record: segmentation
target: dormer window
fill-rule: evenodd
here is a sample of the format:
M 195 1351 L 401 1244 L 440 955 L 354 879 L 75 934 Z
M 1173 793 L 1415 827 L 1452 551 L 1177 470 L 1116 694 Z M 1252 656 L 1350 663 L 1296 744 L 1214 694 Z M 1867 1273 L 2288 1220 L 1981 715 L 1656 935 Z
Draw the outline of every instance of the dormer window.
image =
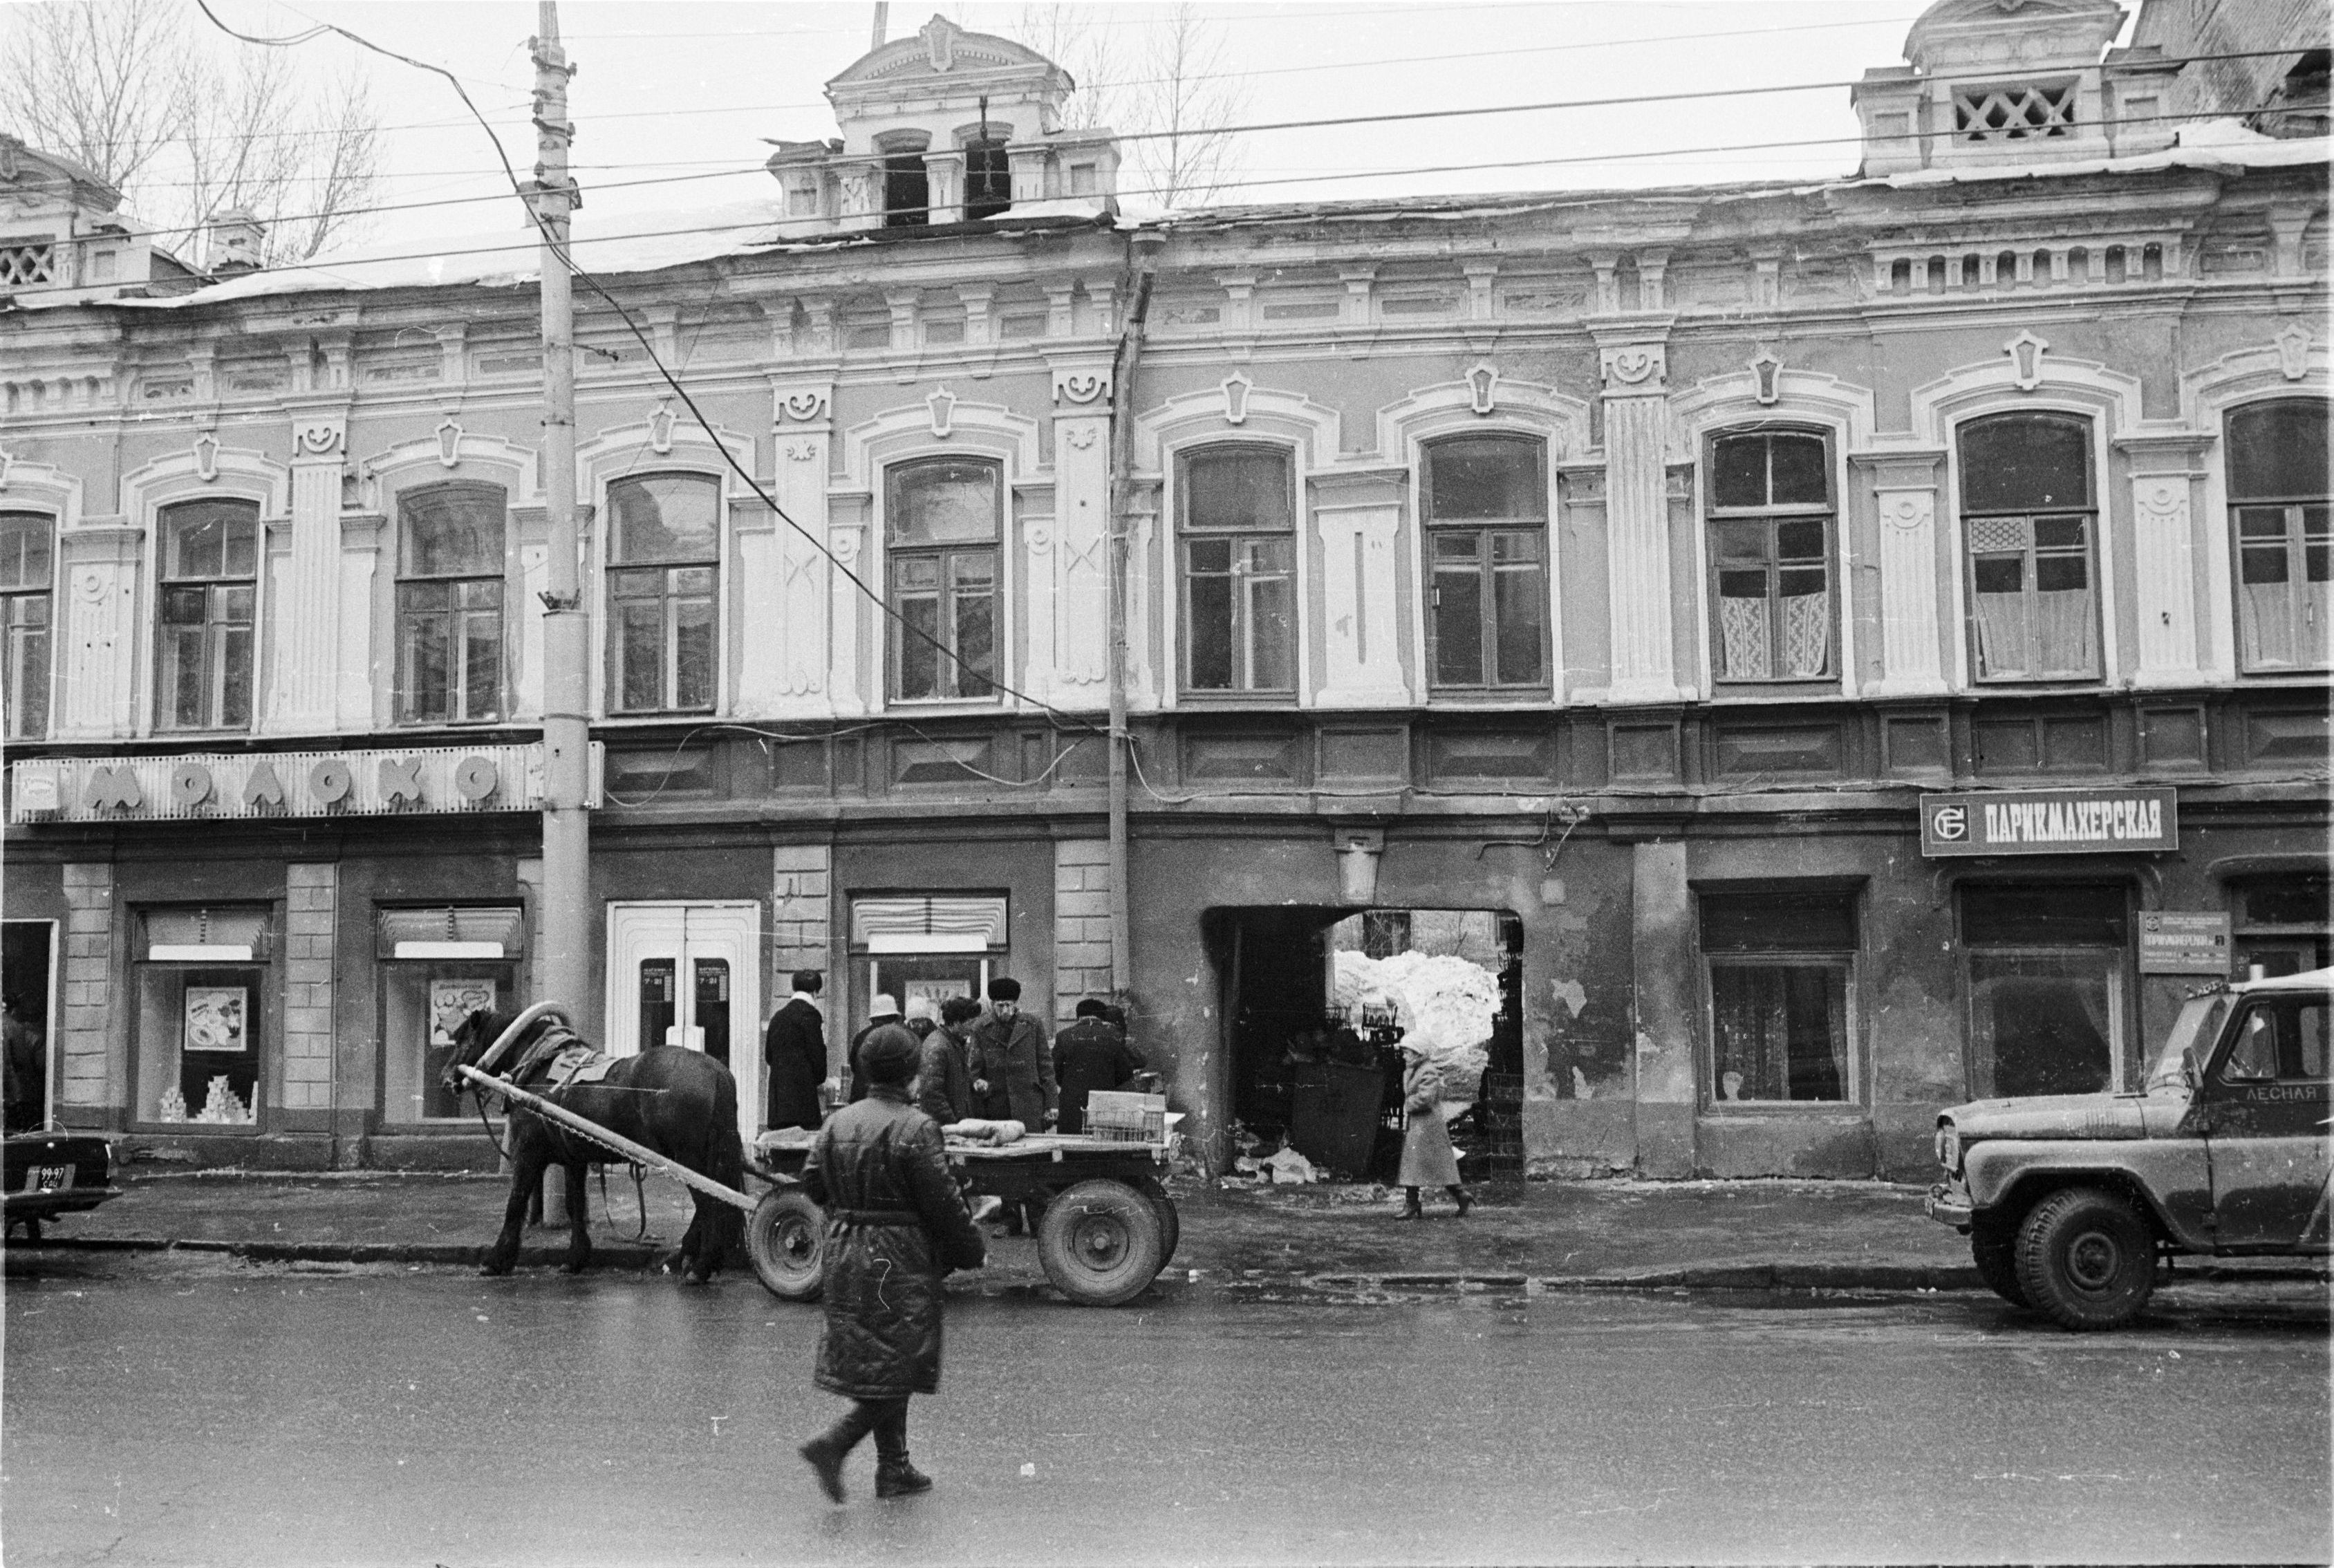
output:
M 966 217 L 970 220 L 989 217 L 1006 212 L 1011 205 L 1011 187 L 1008 159 L 1004 141 L 984 138 L 969 141 L 965 147 Z
M 1960 139 L 1973 142 L 2008 141 L 2067 137 L 2075 133 L 2076 82 L 2069 81 L 2057 83 L 1961 87 L 1954 90 L 1955 130 Z
M 921 133 L 898 132 L 878 138 L 878 147 L 883 157 L 884 227 L 923 226 L 929 223 L 930 188 L 923 156 L 928 140 Z

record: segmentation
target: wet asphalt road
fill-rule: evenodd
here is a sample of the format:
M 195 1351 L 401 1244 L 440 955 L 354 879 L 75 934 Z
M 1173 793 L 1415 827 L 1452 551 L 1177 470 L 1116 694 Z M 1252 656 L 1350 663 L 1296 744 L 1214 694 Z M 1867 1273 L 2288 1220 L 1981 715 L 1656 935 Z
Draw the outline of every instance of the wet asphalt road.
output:
M 916 1403 L 911 1441 L 940 1488 L 922 1499 L 876 1503 L 863 1448 L 845 1506 L 825 1505 L 791 1448 L 839 1407 L 807 1386 L 817 1310 L 783 1305 L 737 1276 L 694 1294 L 660 1277 L 526 1273 L 506 1281 L 393 1265 L 243 1265 L 217 1256 L 9 1251 L 0 1539 L 8 1564 L 547 1563 L 2140 1560 L 2327 1561 L 2330 1550 L 2329 1338 L 2322 1290 L 2175 1286 L 2141 1329 L 2109 1337 L 2066 1336 L 1984 1295 L 1567 1294 L 1267 1300 L 1239 1289 L 1177 1288 L 1121 1311 L 1076 1310 L 1041 1297 L 953 1301 L 942 1394 Z

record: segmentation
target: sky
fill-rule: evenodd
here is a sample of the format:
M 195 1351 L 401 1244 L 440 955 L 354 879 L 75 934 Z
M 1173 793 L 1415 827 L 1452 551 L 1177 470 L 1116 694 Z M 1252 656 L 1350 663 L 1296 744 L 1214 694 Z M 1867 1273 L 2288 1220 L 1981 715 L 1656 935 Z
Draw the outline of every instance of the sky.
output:
M 1899 61 L 1906 30 L 1922 7 L 1906 0 L 1567 0 L 1563 3 L 1224 3 L 1195 5 L 1246 105 L 1241 123 L 1817 83 L 1810 91 L 1242 134 L 1220 202 L 1334 199 L 1461 192 L 1594 188 L 1842 176 L 1856 168 L 1856 123 L 1846 82 Z M 821 86 L 870 47 L 874 5 L 731 0 L 564 0 L 559 22 L 574 66 L 570 105 L 580 130 L 574 155 L 592 218 L 775 197 L 764 139 L 814 139 L 835 133 Z M 523 176 L 533 164 L 527 45 L 538 8 L 507 0 L 211 0 L 221 19 L 241 31 L 282 34 L 330 22 L 461 76 Z M 482 131 L 438 76 L 375 57 L 368 66 L 385 128 L 381 203 L 441 203 L 376 216 L 357 242 L 375 247 L 518 227 L 524 221 Z M 1171 8 L 1142 0 L 1078 5 L 1074 15 L 1121 61 L 1137 61 Z M 1029 6 L 907 1 L 889 7 L 890 36 L 908 37 L 937 9 L 969 30 L 1012 34 Z M 352 46 L 329 39 L 302 45 L 300 59 L 323 81 L 343 63 Z M 1129 207 L 1145 207 L 1146 192 L 1125 189 Z M 1757 151 L 1750 143 L 1808 143 Z

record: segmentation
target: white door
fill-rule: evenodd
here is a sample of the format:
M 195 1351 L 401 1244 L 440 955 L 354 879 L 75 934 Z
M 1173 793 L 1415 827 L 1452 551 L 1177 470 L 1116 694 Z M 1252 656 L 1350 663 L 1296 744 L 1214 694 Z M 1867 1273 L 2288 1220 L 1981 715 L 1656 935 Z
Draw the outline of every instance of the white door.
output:
M 728 1066 L 738 1080 L 740 1135 L 749 1142 L 756 1134 L 765 1095 L 759 1035 L 759 958 L 761 912 L 758 903 L 674 902 L 612 903 L 608 908 L 607 1051 L 622 1056 L 658 1044 L 703 1051 Z

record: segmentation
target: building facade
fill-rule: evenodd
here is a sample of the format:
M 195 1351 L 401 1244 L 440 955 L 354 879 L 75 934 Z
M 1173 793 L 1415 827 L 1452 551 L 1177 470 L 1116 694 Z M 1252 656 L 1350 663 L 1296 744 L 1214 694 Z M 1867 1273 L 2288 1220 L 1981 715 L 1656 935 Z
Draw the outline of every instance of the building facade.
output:
M 1974 1096 L 2132 1084 L 2194 975 L 2327 963 L 2329 642 L 2325 147 L 2173 102 L 2196 68 L 2113 40 L 2122 14 L 2106 0 L 1943 0 L 1857 94 L 1866 167 L 1836 181 L 1120 215 L 1109 136 L 1059 130 L 1066 77 L 1020 46 L 933 23 L 834 79 L 841 140 L 781 144 L 758 226 L 577 245 L 642 332 L 577 291 L 585 596 L 594 619 L 593 890 L 603 939 L 584 1027 L 619 1051 L 667 1040 L 725 1056 L 758 1124 L 761 1027 L 797 967 L 826 970 L 832 1012 L 1014 974 L 1055 1017 L 1113 986 L 1106 801 L 1113 527 L 1124 537 L 1124 642 L 1133 785 L 1127 865 L 1133 1030 L 1211 1164 L 1274 1111 L 1287 1037 L 1319 1020 L 1328 947 L 1435 931 L 1500 970 L 1509 995 L 1484 1111 L 1532 1173 L 1908 1175 L 1925 1169 L 1934 1110 Z M 380 1167 L 468 1164 L 491 1152 L 434 1083 L 439 1024 L 471 1003 L 535 1001 L 545 530 L 539 347 L 524 255 L 237 276 L 184 294 L 19 292 L 0 316 L 0 558 L 9 613 L 6 991 L 49 1038 L 48 1110 L 201 1161 Z

